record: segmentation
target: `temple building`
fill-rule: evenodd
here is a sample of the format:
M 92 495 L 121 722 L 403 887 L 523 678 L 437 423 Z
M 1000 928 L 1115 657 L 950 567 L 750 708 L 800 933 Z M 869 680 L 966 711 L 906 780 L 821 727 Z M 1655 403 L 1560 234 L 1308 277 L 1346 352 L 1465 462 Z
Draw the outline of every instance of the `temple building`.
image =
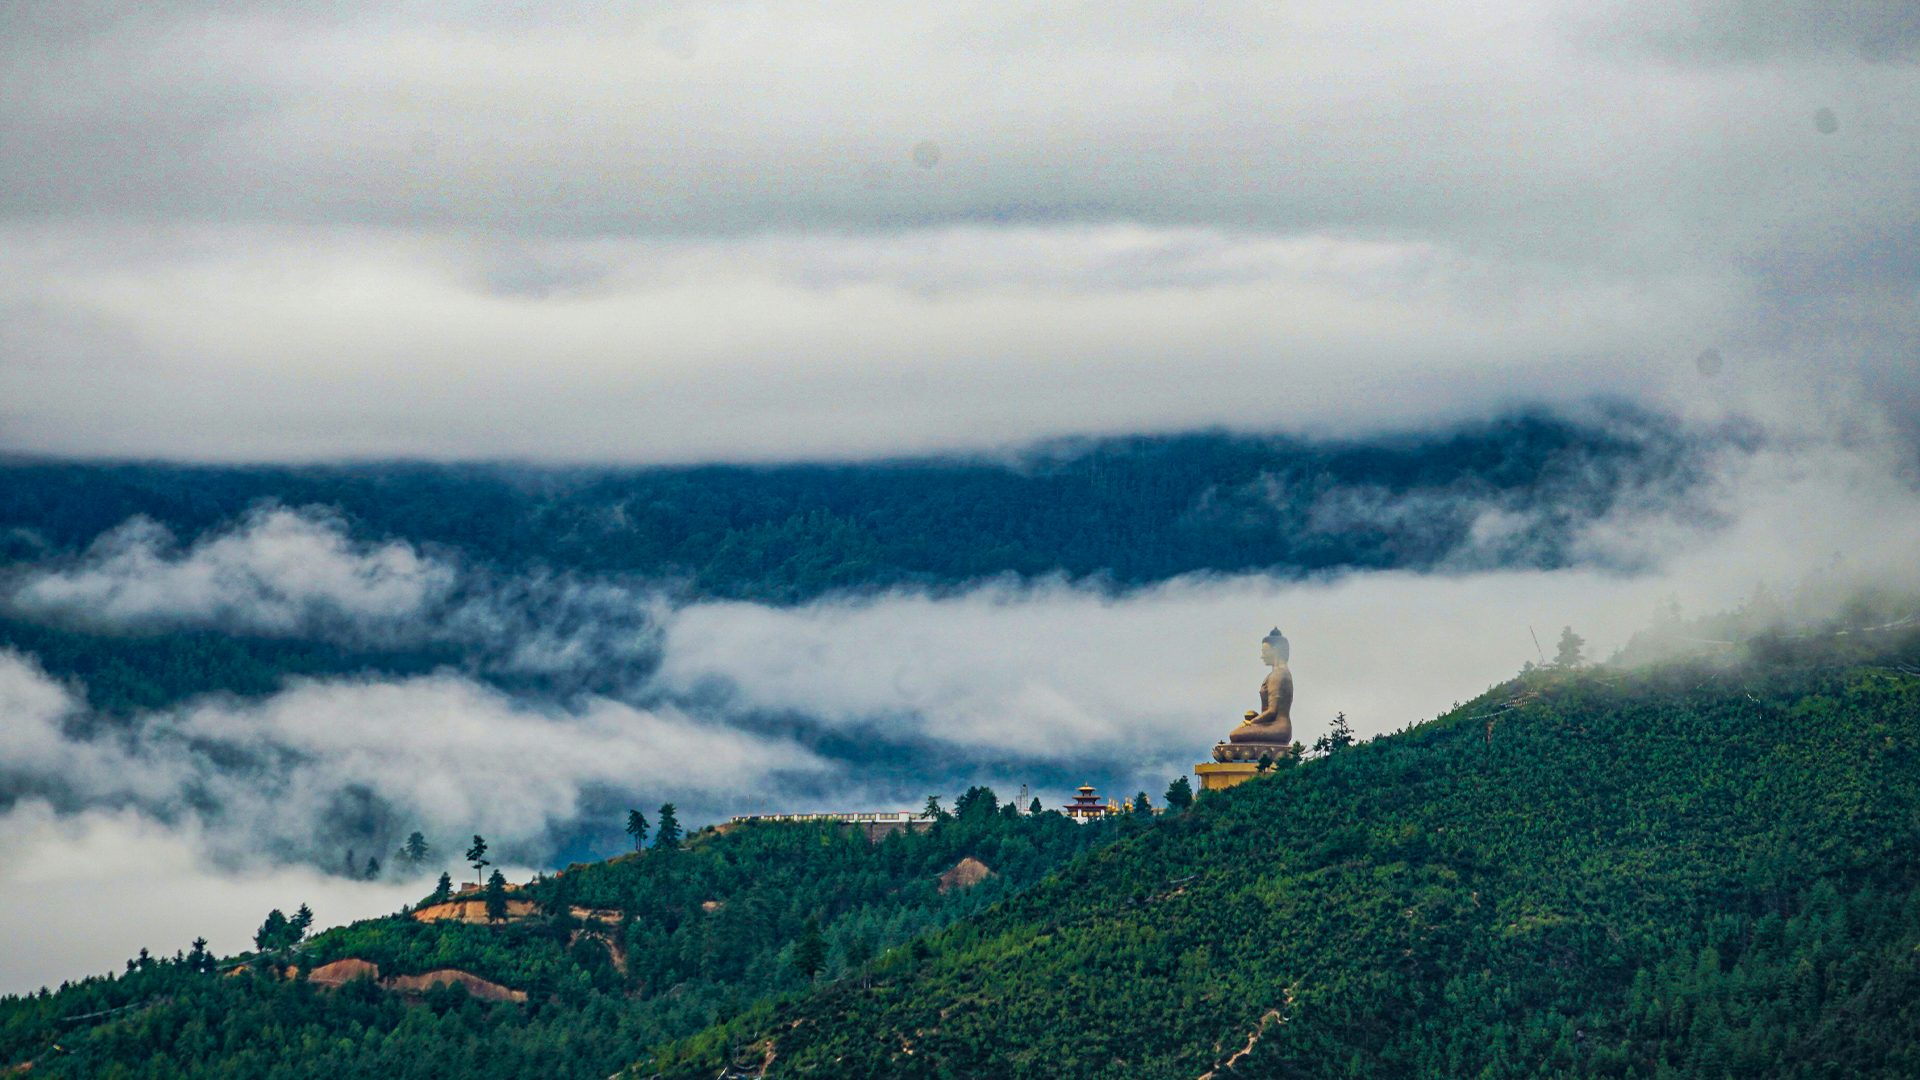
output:
M 1063 812 L 1076 822 L 1085 823 L 1099 819 L 1109 814 L 1117 812 L 1118 808 L 1111 803 L 1101 803 L 1092 785 L 1083 785 L 1078 788 L 1074 801 L 1063 808 Z

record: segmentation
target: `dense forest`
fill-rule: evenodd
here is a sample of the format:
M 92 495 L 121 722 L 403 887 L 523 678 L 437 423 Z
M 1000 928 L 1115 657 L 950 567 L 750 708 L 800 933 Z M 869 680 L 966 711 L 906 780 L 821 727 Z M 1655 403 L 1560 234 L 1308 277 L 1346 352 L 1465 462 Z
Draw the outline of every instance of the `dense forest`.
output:
M 922 936 L 1018 891 L 1078 853 L 1145 829 L 1146 818 L 1079 827 L 1058 813 L 1021 815 L 978 787 L 964 794 L 923 833 L 896 832 L 874 845 L 863 835 L 834 824 L 748 823 L 712 828 L 604 863 L 581 865 L 502 894 L 534 908 L 493 922 L 419 922 L 406 912 L 325 932 L 302 942 L 275 920 L 261 930 L 262 951 L 219 961 L 196 945 L 171 957 L 139 956 L 118 976 L 89 978 L 42 994 L 0 999 L 0 1063 L 33 1062 L 33 1075 L 82 1078 L 296 1077 L 527 1077 L 600 1080 L 664 1039 L 688 1036 L 769 996 L 802 993 L 815 981 L 845 981 Z M 311 970 L 348 957 L 376 964 L 385 979 L 455 969 L 526 993 L 526 1004 L 483 1001 L 458 981 L 414 995 L 391 993 L 365 978 L 332 991 L 308 980 Z M 969 887 L 943 887 L 940 875 L 973 858 L 991 873 Z
M 834 826 L 765 823 L 729 828 L 541 880 L 512 894 L 532 909 L 491 923 L 423 925 L 403 915 L 338 929 L 268 957 L 138 957 L 125 973 L 0 1002 L 0 1057 L 46 1075 L 82 1077 L 604 1077 L 626 1065 L 625 1076 L 1030 1077 L 1910 1077 L 1920 1066 L 1920 635 L 1909 631 L 1753 639 L 1742 653 L 1641 668 L 1536 668 L 1441 717 L 1200 798 L 1187 808 L 1084 828 L 1051 813 L 1019 815 L 976 788 L 932 831 L 871 844 Z M 481 1000 L 456 983 L 408 995 L 362 979 L 328 990 L 305 977 L 319 965 L 348 957 L 378 963 L 382 976 L 458 968 L 526 994 L 526 1002 Z M 971 856 L 999 875 L 943 893 L 936 877 Z
M 1456 431 L 1341 444 L 1217 433 L 1051 443 L 1000 460 L 926 459 L 868 463 L 608 469 L 402 465 L 285 468 L 18 462 L 0 465 L 0 560 L 34 561 L 72 555 L 136 515 L 155 520 L 185 544 L 231 524 L 259 501 L 336 508 L 363 539 L 401 538 L 500 569 L 545 568 L 670 580 L 693 595 L 792 602 L 833 590 L 908 584 L 942 587 L 1002 574 L 1101 577 L 1123 587 L 1192 572 L 1432 566 L 1467 543 L 1477 512 L 1491 505 L 1530 519 L 1495 557 L 1524 565 L 1564 565 L 1572 528 L 1630 496 L 1679 492 L 1700 481 L 1700 440 L 1659 417 L 1620 412 L 1590 421 L 1527 413 Z M 1396 512 L 1395 499 L 1418 497 L 1417 513 Z
M 1860 661 L 1861 637 L 1758 643 L 1752 664 L 1680 663 L 1644 673 L 1535 671 L 1436 720 L 1200 800 L 1191 811 L 1080 859 L 1021 895 L 932 936 L 920 955 L 887 957 L 868 983 L 839 982 L 810 997 L 763 1002 L 719 1029 L 657 1050 L 626 1075 L 696 1078 L 733 1073 L 835 1077 L 1703 1077 L 1912 1077 L 1920 1071 L 1920 642 L 1911 632 L 1887 656 Z

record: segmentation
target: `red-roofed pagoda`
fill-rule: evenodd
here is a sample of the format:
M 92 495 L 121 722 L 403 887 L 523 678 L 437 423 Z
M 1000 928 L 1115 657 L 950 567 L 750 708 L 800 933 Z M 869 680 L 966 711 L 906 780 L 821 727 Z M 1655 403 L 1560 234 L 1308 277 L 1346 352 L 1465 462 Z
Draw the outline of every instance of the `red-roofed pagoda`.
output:
M 1071 818 L 1082 823 L 1095 820 L 1110 813 L 1110 808 L 1099 801 L 1093 786 L 1083 785 L 1076 789 L 1078 793 L 1071 804 L 1064 807 L 1064 813 Z

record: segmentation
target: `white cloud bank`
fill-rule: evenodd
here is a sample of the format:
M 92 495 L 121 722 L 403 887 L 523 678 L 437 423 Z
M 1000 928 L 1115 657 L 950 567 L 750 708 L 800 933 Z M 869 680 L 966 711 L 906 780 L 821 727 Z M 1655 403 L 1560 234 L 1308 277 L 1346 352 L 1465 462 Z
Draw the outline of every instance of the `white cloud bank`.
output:
M 171 820 L 197 822 L 209 851 L 237 865 L 264 857 L 331 861 L 334 854 L 359 842 L 362 853 L 382 856 L 408 831 L 421 828 L 442 850 L 471 833 L 485 834 L 504 855 L 539 858 L 582 813 L 581 799 L 594 788 L 711 795 L 743 792 L 776 770 L 812 771 L 825 765 L 797 747 L 697 723 L 671 707 L 648 711 L 605 699 L 586 699 L 571 710 L 530 705 L 450 674 L 397 681 L 303 681 L 258 703 L 209 698 L 139 718 L 130 731 L 109 725 L 78 735 L 66 723 L 80 716 L 82 705 L 22 657 L 0 652 L 0 766 L 12 791 L 41 792 L 65 806 L 125 805 Z
M 90 810 L 74 815 L 57 814 L 43 801 L 24 801 L 0 817 L 0 938 L 8 943 L 0 963 L 0 993 L 22 993 L 88 975 L 119 971 L 141 948 L 167 957 L 204 935 L 215 952 L 226 956 L 252 947 L 251 934 L 271 908 L 291 912 L 304 902 L 315 912 L 315 930 L 393 912 L 425 892 L 418 883 L 364 882 L 322 874 L 306 866 L 275 866 L 240 872 L 208 864 L 193 826 L 164 825 L 133 811 Z
M 1342 710 L 1364 736 L 1425 720 L 1538 660 L 1530 627 L 1550 657 L 1561 627 L 1573 625 L 1597 660 L 1626 643 L 1670 597 L 1695 615 L 1734 608 L 1761 584 L 1786 593 L 1815 571 L 1827 579 L 1823 595 L 1838 603 L 1852 584 L 1920 590 L 1920 499 L 1895 462 L 1874 450 L 1823 448 L 1726 455 L 1716 481 L 1686 516 L 1632 503 L 1586 527 L 1576 548 L 1582 562 L 1635 567 L 1634 573 L 1588 569 L 1354 573 L 1301 582 L 1256 576 L 1181 578 L 1115 598 L 1096 588 L 1062 584 L 990 585 L 950 598 L 900 594 L 776 609 L 745 603 L 691 605 L 665 623 L 659 683 L 686 692 L 731 688 L 738 708 L 777 709 L 951 742 L 983 755 L 1127 761 L 1158 767 L 1209 746 L 1257 701 L 1259 638 L 1275 623 L 1293 640 L 1296 732 L 1309 742 Z
M 1714 409 L 1863 388 L 1920 408 L 1908 364 L 1920 335 L 1909 167 L 1919 97 L 1910 24 L 1884 11 L 1809 21 L 1748 4 L 1576 4 L 1555 0 L 1421 7 L 1374 1 L 1025 5 L 834 2 L 567 3 L 503 13 L 366 2 L 307 5 L 81 2 L 0 13 L 0 81 L 17 89 L 0 131 L 0 449 L 241 461 L 387 456 L 645 461 L 871 455 L 1199 425 L 1353 432 L 1481 414 L 1516 399 L 1616 392 L 1653 405 Z M 1728 358 L 1724 375 L 1704 383 L 1689 365 L 1709 345 Z
M 135 518 L 97 539 L 79 566 L 35 574 L 12 593 L 12 604 L 25 611 L 124 627 L 215 626 L 256 634 L 320 633 L 329 622 L 379 626 L 412 619 L 444 596 L 455 580 L 453 568 L 424 558 L 404 541 L 360 546 L 350 542 L 341 523 L 317 509 L 261 508 L 232 530 L 208 537 L 183 553 L 168 530 L 147 518 Z

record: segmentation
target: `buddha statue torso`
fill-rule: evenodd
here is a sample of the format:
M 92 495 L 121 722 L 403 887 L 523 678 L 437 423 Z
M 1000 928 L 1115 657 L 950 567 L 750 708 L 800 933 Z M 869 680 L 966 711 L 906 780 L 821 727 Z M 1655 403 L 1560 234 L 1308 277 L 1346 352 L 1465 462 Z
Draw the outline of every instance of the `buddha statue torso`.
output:
M 1290 669 L 1282 659 L 1274 667 L 1262 684 L 1259 691 L 1261 710 L 1248 716 L 1244 723 L 1230 734 L 1229 741 L 1235 743 L 1288 744 L 1292 742 L 1290 711 L 1294 690 Z

